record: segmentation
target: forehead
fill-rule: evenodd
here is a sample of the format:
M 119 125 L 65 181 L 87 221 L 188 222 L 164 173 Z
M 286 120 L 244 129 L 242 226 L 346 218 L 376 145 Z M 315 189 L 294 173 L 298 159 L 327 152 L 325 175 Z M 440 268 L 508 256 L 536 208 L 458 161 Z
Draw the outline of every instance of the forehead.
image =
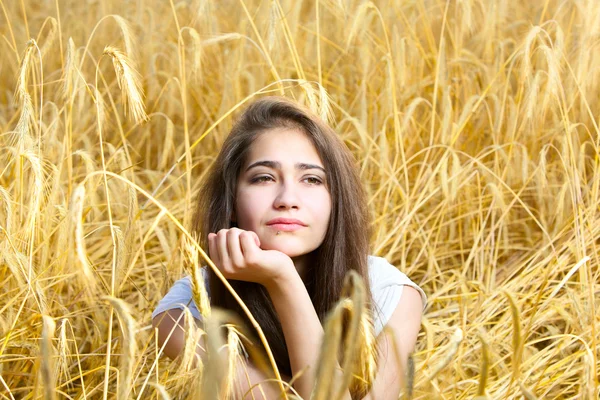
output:
M 298 162 L 309 162 L 322 165 L 322 162 L 314 145 L 308 136 L 300 130 L 292 128 L 277 128 L 259 134 L 250 147 L 246 161 L 246 165 L 255 161 L 265 159 L 278 161 L 283 164 L 288 163 L 292 164 Z

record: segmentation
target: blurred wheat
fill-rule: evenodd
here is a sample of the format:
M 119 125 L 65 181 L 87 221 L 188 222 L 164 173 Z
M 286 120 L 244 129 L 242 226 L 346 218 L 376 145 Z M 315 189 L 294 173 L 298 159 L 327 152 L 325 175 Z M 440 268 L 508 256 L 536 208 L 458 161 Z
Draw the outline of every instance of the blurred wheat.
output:
M 213 370 L 215 365 L 234 365 L 240 336 L 232 329 L 225 343 L 208 332 L 189 329 L 186 355 L 179 364 L 162 359 L 149 319 L 152 309 L 174 280 L 192 271 L 197 301 L 209 316 L 197 266 L 203 261 L 180 228 L 189 226 L 197 187 L 240 109 L 252 99 L 265 94 L 284 94 L 307 104 L 333 125 L 358 159 L 373 219 L 372 254 L 384 256 L 423 287 L 430 298 L 417 348 L 408 365 L 408 386 L 403 398 L 583 398 L 599 397 L 600 216 L 600 4 L 597 0 L 524 2 L 491 0 L 337 1 L 152 1 L 0 0 L 0 291 L 0 395 L 4 398 L 176 398 L 199 393 L 215 397 L 230 390 L 231 374 Z M 226 344 L 232 351 L 228 360 L 215 355 L 204 368 L 193 368 L 194 343 L 204 334 L 213 353 Z M 362 310 L 355 292 L 340 302 L 327 327 L 333 333 L 343 311 Z M 337 351 L 326 348 L 323 370 Z M 354 318 L 352 336 L 365 325 Z M 373 343 L 365 336 L 356 343 Z M 373 373 L 368 364 L 362 375 Z

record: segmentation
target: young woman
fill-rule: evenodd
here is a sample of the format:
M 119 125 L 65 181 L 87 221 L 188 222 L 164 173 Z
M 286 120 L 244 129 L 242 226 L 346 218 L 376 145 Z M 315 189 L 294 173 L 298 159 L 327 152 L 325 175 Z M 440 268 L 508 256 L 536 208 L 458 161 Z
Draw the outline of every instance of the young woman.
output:
M 422 290 L 385 259 L 369 255 L 369 221 L 366 199 L 352 155 L 333 130 L 306 108 L 280 97 L 266 97 L 251 104 L 241 116 L 227 138 L 200 193 L 194 228 L 215 264 L 242 298 L 262 328 L 281 372 L 287 379 L 309 366 L 309 370 L 294 382 L 294 388 L 304 398 L 308 398 L 315 383 L 314 372 L 323 335 L 322 321 L 339 299 L 346 272 L 354 269 L 363 279 L 369 296 L 380 357 L 377 375 L 366 398 L 378 399 L 397 399 L 402 385 L 400 375 L 409 354 L 414 348 L 426 299 Z M 176 322 L 187 304 L 198 321 L 202 318 L 192 300 L 190 278 L 186 277 L 175 283 L 153 313 L 153 324 L 157 327 L 161 344 L 170 336 L 163 352 L 174 359 L 183 349 L 183 330 Z M 231 310 L 247 321 L 240 307 L 210 268 L 203 268 L 212 305 Z M 393 353 L 392 337 L 379 333 L 388 325 L 398 344 L 399 356 Z M 249 363 L 253 384 L 265 378 Z M 271 387 L 269 396 L 278 397 L 277 387 Z

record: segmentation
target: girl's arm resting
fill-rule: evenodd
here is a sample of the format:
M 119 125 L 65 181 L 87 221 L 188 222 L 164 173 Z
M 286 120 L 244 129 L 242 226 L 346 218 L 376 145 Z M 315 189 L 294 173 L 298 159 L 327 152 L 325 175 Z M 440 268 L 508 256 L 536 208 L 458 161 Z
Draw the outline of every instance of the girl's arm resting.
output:
M 157 315 L 152 321 L 153 328 L 158 328 L 158 342 L 161 347 L 164 345 L 163 354 L 167 355 L 170 359 L 175 359 L 183 351 L 185 343 L 185 333 L 183 327 L 184 320 L 183 310 L 179 309 L 171 309 Z
M 423 306 L 420 293 L 412 287 L 405 285 L 399 303 L 386 325 L 386 329 L 376 338 L 380 349 L 378 371 L 370 392 L 364 399 L 377 400 L 397 399 L 402 388 L 405 384 L 405 373 L 407 365 L 408 356 L 414 349 L 420 327 Z M 389 335 L 384 331 L 390 329 Z M 394 339 L 397 345 L 394 346 Z
M 282 398 L 279 384 L 275 381 L 264 382 L 269 378 L 251 362 L 246 361 L 239 364 L 236 373 L 236 394 L 235 399 L 240 399 L 244 400 L 248 399 L 265 400 L 273 400 Z M 282 378 L 285 382 L 289 382 L 291 378 L 282 374 Z M 288 389 L 288 394 L 292 393 Z M 252 386 L 252 392 L 249 391 Z
M 283 289 L 269 291 L 281 321 L 292 365 L 294 375 L 307 365 L 311 367 L 296 381 L 295 386 L 301 396 L 309 398 L 315 382 L 314 371 L 318 357 L 323 330 L 304 285 L 301 281 L 302 288 L 293 289 L 293 285 Z M 390 334 L 382 332 L 377 339 L 380 350 L 380 362 L 379 369 L 371 391 L 365 399 L 397 399 L 404 382 L 403 378 L 408 356 L 413 349 L 419 332 L 422 306 L 420 294 L 412 287 L 404 286 L 401 300 L 385 327 L 390 328 Z M 173 309 L 157 315 L 153 320 L 153 326 L 158 328 L 158 340 L 160 347 L 167 341 L 162 352 L 173 360 L 183 351 L 185 340 L 185 334 L 183 328 L 183 310 Z M 241 365 L 238 370 L 239 393 L 246 393 L 251 386 L 268 378 L 251 363 L 245 363 L 250 383 Z M 275 383 L 261 384 L 266 399 L 279 398 L 279 386 Z M 258 385 L 251 391 L 258 400 L 264 398 Z M 399 354 L 395 350 L 391 333 L 395 337 Z M 288 382 L 290 377 L 281 377 Z M 246 398 L 253 398 L 249 392 Z M 202 352 L 199 345 L 198 352 Z
M 267 288 L 281 322 L 288 350 L 293 376 L 304 368 L 309 367 L 296 381 L 294 385 L 299 394 L 304 398 L 309 398 L 316 381 L 315 371 L 323 335 L 323 329 L 303 282 L 299 279 L 289 279 L 284 282 Z M 408 355 L 413 351 L 419 331 L 423 306 L 419 292 L 410 286 L 404 286 L 401 300 L 386 325 L 395 339 L 389 334 L 381 333 L 377 339 L 380 350 L 380 360 L 377 375 L 370 391 L 365 398 L 371 400 L 397 399 L 404 383 L 403 374 L 406 369 Z M 351 399 L 347 390 L 343 399 Z M 342 376 L 340 371 L 339 376 L 331 378 L 337 380 Z M 398 345 L 394 346 L 393 339 Z
M 324 334 L 323 328 L 304 284 L 299 275 L 296 273 L 281 281 L 266 287 L 268 291 L 281 323 L 288 351 L 293 377 L 305 368 L 306 370 L 295 380 L 294 387 L 302 398 L 309 399 L 316 381 L 315 372 L 317 365 L 321 344 Z M 337 371 L 338 375 L 330 378 L 336 381 L 341 380 L 342 374 L 338 365 Z M 343 399 L 350 399 L 350 394 L 346 390 Z
M 252 362 L 245 361 L 238 364 L 236 382 L 233 386 L 237 389 L 237 394 L 236 398 L 242 399 L 242 394 L 247 393 L 243 399 L 253 399 L 252 394 L 256 400 L 267 399 L 265 400 L 277 399 L 280 395 L 279 385 L 275 382 L 268 382 L 257 385 L 255 385 L 268 379 Z M 158 342 L 161 347 L 164 345 L 163 353 L 172 359 L 176 359 L 183 351 L 185 343 L 185 333 L 183 327 L 183 310 L 179 309 L 171 309 L 157 315 L 152 322 L 153 326 L 158 329 Z M 203 350 L 204 346 L 204 336 L 202 336 L 201 342 L 197 349 L 198 354 L 204 359 L 205 354 Z M 281 376 L 287 383 L 292 378 L 285 376 Z M 252 392 L 248 391 L 253 387 Z

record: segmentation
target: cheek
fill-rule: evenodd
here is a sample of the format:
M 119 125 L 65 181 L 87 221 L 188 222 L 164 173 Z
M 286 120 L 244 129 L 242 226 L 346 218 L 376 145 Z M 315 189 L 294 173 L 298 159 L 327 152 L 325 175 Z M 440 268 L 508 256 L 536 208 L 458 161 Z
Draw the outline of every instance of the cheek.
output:
M 313 215 L 317 218 L 320 223 L 322 227 L 326 228 L 328 224 L 330 218 L 332 205 L 331 204 L 331 198 L 329 192 L 325 191 L 317 195 L 313 194 L 309 199 Z
M 264 196 L 259 193 L 245 192 L 239 192 L 237 198 L 239 199 L 236 203 L 236 212 L 238 228 L 246 230 L 255 230 L 260 224 L 260 217 L 265 206 L 265 201 Z
M 252 220 L 253 213 L 249 211 L 253 208 L 251 203 L 246 200 L 246 201 L 236 204 L 236 213 L 237 219 L 236 217 L 237 226 L 241 229 L 248 230 L 252 230 L 254 223 Z

